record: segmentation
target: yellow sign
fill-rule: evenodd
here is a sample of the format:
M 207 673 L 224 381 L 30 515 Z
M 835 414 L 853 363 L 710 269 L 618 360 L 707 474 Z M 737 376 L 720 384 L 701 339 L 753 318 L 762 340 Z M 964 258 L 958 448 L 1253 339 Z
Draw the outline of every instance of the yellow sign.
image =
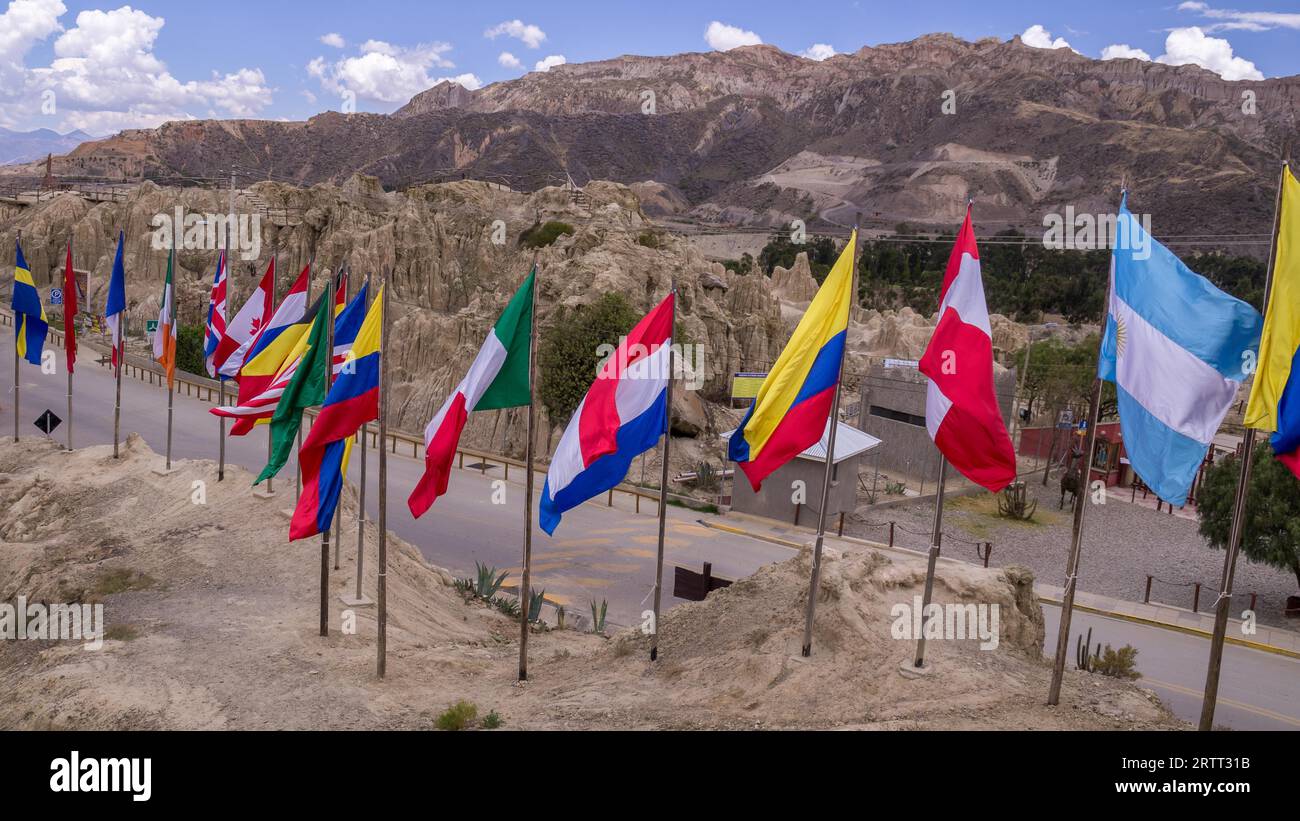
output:
M 731 399 L 755 399 L 763 382 L 767 375 L 766 373 L 734 373 L 731 394 Z

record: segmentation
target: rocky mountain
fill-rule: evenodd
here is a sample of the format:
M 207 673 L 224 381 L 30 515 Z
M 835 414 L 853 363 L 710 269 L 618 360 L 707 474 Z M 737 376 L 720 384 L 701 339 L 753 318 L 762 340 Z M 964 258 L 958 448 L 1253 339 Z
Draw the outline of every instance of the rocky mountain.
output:
M 48 154 L 64 154 L 74 149 L 80 144 L 94 139 L 90 134 L 77 130 L 64 134 L 45 128 L 24 132 L 0 128 L 0 165 L 19 163 L 29 163 L 45 159 Z
M 969 42 L 938 33 L 900 44 L 869 47 L 818 62 L 765 46 L 662 57 L 626 56 L 592 63 L 564 65 L 473 91 L 445 83 L 420 94 L 392 115 L 324 113 L 306 122 L 189 121 L 84 144 L 56 163 L 56 173 L 127 178 L 143 175 L 217 177 L 233 164 L 262 177 L 305 184 L 344 181 L 356 171 L 375 176 L 389 189 L 435 180 L 479 178 L 530 191 L 571 177 L 579 186 L 596 179 L 655 185 L 651 215 L 774 226 L 796 217 L 845 225 L 861 210 L 868 224 L 889 228 L 900 222 L 952 225 L 968 197 L 976 198 L 984 230 L 1013 226 L 1041 233 L 1043 215 L 1071 205 L 1083 212 L 1113 211 L 1121 178 L 1129 182 L 1134 210 L 1151 213 L 1156 235 L 1268 233 L 1278 157 L 1296 131 L 1300 77 L 1231 82 L 1200 68 L 1129 60 L 1096 61 L 1070 51 L 1034 49 L 1016 39 Z

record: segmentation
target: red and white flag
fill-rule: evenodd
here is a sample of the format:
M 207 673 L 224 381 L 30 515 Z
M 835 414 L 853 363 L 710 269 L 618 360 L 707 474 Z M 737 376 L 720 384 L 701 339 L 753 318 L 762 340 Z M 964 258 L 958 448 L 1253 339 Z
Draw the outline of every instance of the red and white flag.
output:
M 940 451 L 957 470 L 972 481 L 996 493 L 1016 478 L 1016 457 L 994 392 L 991 330 L 982 281 L 978 252 L 969 208 L 947 265 L 941 295 L 938 323 L 918 367 L 929 379 L 926 407 L 927 430 Z
M 218 340 L 212 363 L 220 375 L 232 378 L 237 378 L 249 348 L 257 335 L 269 322 L 273 313 L 273 295 L 275 280 L 275 260 L 273 257 L 258 287 L 231 321 L 227 323 L 222 337 Z

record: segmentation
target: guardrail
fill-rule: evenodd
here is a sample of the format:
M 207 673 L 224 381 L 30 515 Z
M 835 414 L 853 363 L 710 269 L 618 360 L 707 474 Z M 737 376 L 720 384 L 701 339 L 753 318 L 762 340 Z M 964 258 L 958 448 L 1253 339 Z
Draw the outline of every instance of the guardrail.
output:
M 457 467 L 461 469 L 476 469 L 484 476 L 489 468 L 502 466 L 505 480 L 509 480 L 510 469 L 527 470 L 524 461 L 499 454 L 467 447 L 458 447 L 456 453 Z M 221 393 L 218 381 L 177 369 L 173 383 L 177 393 L 215 405 L 219 401 Z M 123 362 L 124 375 L 152 385 L 165 385 L 165 373 L 157 363 L 128 351 Z M 411 459 L 422 460 L 423 437 L 405 431 L 389 429 L 386 434 L 385 445 L 391 454 L 405 456 L 409 446 Z M 656 515 L 659 493 L 624 483 L 606 492 L 607 506 L 613 507 L 615 492 L 633 497 L 635 512 L 640 513 L 642 500 L 653 502 Z M 79 352 L 89 349 L 96 352 L 95 364 L 111 368 L 110 350 L 93 338 L 78 337 Z M 702 503 L 695 499 L 669 492 L 668 500 L 687 507 L 699 507 Z M 368 446 L 379 448 L 379 432 L 371 422 L 365 430 Z M 63 331 L 51 324 L 47 340 L 63 348 Z M 14 322 L 12 309 L 0 309 L 0 325 L 12 326 Z M 320 411 L 308 408 L 304 413 L 305 418 L 313 421 Z M 547 465 L 534 464 L 534 471 L 540 471 L 545 476 Z M 465 459 L 479 460 L 465 468 Z M 227 400 L 234 401 L 234 395 L 227 391 Z

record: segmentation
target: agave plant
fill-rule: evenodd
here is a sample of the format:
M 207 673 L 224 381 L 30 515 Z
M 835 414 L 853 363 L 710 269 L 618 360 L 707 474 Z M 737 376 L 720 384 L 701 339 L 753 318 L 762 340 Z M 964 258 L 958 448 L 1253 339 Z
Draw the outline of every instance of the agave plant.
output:
M 592 619 L 592 633 L 603 635 L 605 631 L 605 627 L 607 608 L 607 600 L 602 599 L 599 606 L 593 598 L 590 603 Z
M 539 592 L 531 588 L 529 597 L 528 614 L 528 622 L 537 622 L 540 620 L 542 607 L 544 601 L 545 589 Z
M 475 595 L 485 600 L 490 600 L 497 594 L 508 574 L 508 571 L 501 571 L 499 576 L 495 567 L 476 562 L 476 572 Z

